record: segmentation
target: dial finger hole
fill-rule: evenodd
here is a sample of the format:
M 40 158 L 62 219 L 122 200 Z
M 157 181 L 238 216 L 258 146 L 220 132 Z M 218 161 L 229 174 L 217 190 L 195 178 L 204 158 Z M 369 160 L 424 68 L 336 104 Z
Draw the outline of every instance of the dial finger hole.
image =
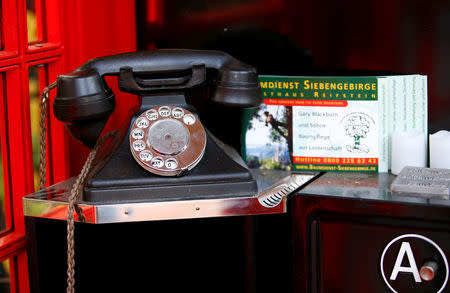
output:
M 164 107 L 160 107 L 158 113 L 159 111 L 159 115 L 163 117 L 167 117 L 170 116 L 171 112 L 170 108 L 166 106 L 162 106 Z
M 149 162 L 152 158 L 153 156 L 151 152 L 147 150 L 146 150 L 139 152 L 139 157 L 142 161 L 147 162 Z
M 183 117 L 184 113 L 183 109 L 182 109 L 178 107 L 176 109 L 175 107 L 172 111 L 172 115 L 173 117 L 178 119 L 182 117 Z
M 133 149 L 137 151 L 141 151 L 145 149 L 146 146 L 144 141 L 140 140 L 137 140 L 133 142 Z
M 156 168 L 162 168 L 164 165 L 164 160 L 160 157 L 154 157 L 151 161 L 152 166 Z
M 171 158 L 169 159 L 167 159 L 165 163 L 166 168 L 171 169 L 176 169 L 178 167 L 178 163 L 175 159 Z
M 194 115 L 190 114 L 186 114 L 185 116 L 184 114 L 183 120 L 186 125 L 193 125 L 195 123 L 196 119 Z
M 135 139 L 142 139 L 144 136 L 144 132 L 143 130 L 139 128 L 140 129 L 134 129 L 132 132 L 132 137 Z
M 146 118 L 142 117 L 138 118 L 140 119 L 137 119 L 136 123 L 137 127 L 142 128 L 147 128 L 149 126 L 149 122 Z
M 147 119 L 152 120 L 156 120 L 158 117 L 159 116 L 157 111 L 155 109 L 151 109 L 146 112 L 146 115 Z

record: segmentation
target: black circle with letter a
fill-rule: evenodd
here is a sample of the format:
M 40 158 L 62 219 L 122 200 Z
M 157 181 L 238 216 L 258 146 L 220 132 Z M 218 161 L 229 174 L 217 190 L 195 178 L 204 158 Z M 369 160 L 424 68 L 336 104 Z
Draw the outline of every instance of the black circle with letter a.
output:
M 388 288 L 393 292 L 401 293 L 406 292 L 411 293 L 420 292 L 435 293 L 446 292 L 446 289 L 449 276 L 449 268 L 448 261 L 444 252 L 438 244 L 432 240 L 424 236 L 417 234 L 405 234 L 397 237 L 387 244 L 382 254 L 380 266 L 382 276 Z

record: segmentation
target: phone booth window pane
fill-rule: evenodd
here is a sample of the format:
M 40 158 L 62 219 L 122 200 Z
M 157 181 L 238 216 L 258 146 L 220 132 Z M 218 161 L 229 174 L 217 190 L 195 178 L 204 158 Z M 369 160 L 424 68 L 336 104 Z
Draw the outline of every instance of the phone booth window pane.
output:
M 27 20 L 27 28 L 28 42 L 33 44 L 45 41 L 44 32 L 43 27 L 44 29 L 44 18 L 42 14 L 43 10 L 42 9 L 42 1 L 38 0 L 26 0 L 27 9 L 26 14 Z
M 35 190 L 39 190 L 39 160 L 40 138 L 40 84 L 46 82 L 46 65 L 37 65 L 29 68 L 29 85 L 30 107 L 30 116 L 31 132 L 32 144 L 33 160 L 34 178 L 34 182 Z
M 0 293 L 7 292 L 11 292 L 10 287 L 10 259 L 7 259 L 2 262 L 0 262 Z

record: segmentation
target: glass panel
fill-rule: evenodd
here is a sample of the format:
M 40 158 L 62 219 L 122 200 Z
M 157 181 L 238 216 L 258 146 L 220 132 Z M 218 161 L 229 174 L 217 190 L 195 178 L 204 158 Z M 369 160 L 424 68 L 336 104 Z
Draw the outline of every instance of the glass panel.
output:
M 27 10 L 27 26 L 28 42 L 33 43 L 44 42 L 44 37 L 43 32 L 44 22 L 43 24 L 44 19 L 42 16 L 42 8 L 41 4 L 42 4 L 40 0 L 26 0 Z
M 42 65 L 37 65 L 29 68 L 29 85 L 30 107 L 30 119 L 31 127 L 32 145 L 33 157 L 34 179 L 35 190 L 39 190 L 39 155 L 40 133 L 39 123 L 40 117 L 40 82 L 45 82 L 46 70 L 46 66 Z
M 7 259 L 2 262 L 0 262 L 0 293 L 12 292 L 10 290 L 10 259 Z
M 5 193 L 4 182 L 3 161 L 3 155 L 1 152 L 1 144 L 0 146 L 0 231 L 2 231 L 6 229 L 6 214 L 5 216 L 6 211 L 5 206 Z M 3 102 L 5 100 L 6 82 L 5 75 L 4 73 L 0 73 L 0 98 Z M 5 134 L 1 133 L 0 132 L 0 137 Z M 0 123 L 4 123 L 6 122 L 2 121 Z M 0 109 L 1 112 L 4 109 Z M 0 105 L 2 104 L 1 102 Z

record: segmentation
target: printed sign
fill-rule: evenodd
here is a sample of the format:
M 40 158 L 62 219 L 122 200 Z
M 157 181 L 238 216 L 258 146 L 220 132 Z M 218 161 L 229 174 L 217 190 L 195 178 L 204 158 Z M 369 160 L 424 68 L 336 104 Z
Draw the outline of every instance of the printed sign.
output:
M 410 75 L 411 76 L 365 77 L 319 77 L 259 76 L 263 103 L 257 111 L 249 114 L 248 120 L 244 121 L 245 132 L 243 153 L 249 167 L 267 169 L 282 169 L 304 171 L 384 172 L 389 170 L 390 132 L 401 130 L 406 131 L 413 130 L 427 132 L 426 122 L 426 76 Z

